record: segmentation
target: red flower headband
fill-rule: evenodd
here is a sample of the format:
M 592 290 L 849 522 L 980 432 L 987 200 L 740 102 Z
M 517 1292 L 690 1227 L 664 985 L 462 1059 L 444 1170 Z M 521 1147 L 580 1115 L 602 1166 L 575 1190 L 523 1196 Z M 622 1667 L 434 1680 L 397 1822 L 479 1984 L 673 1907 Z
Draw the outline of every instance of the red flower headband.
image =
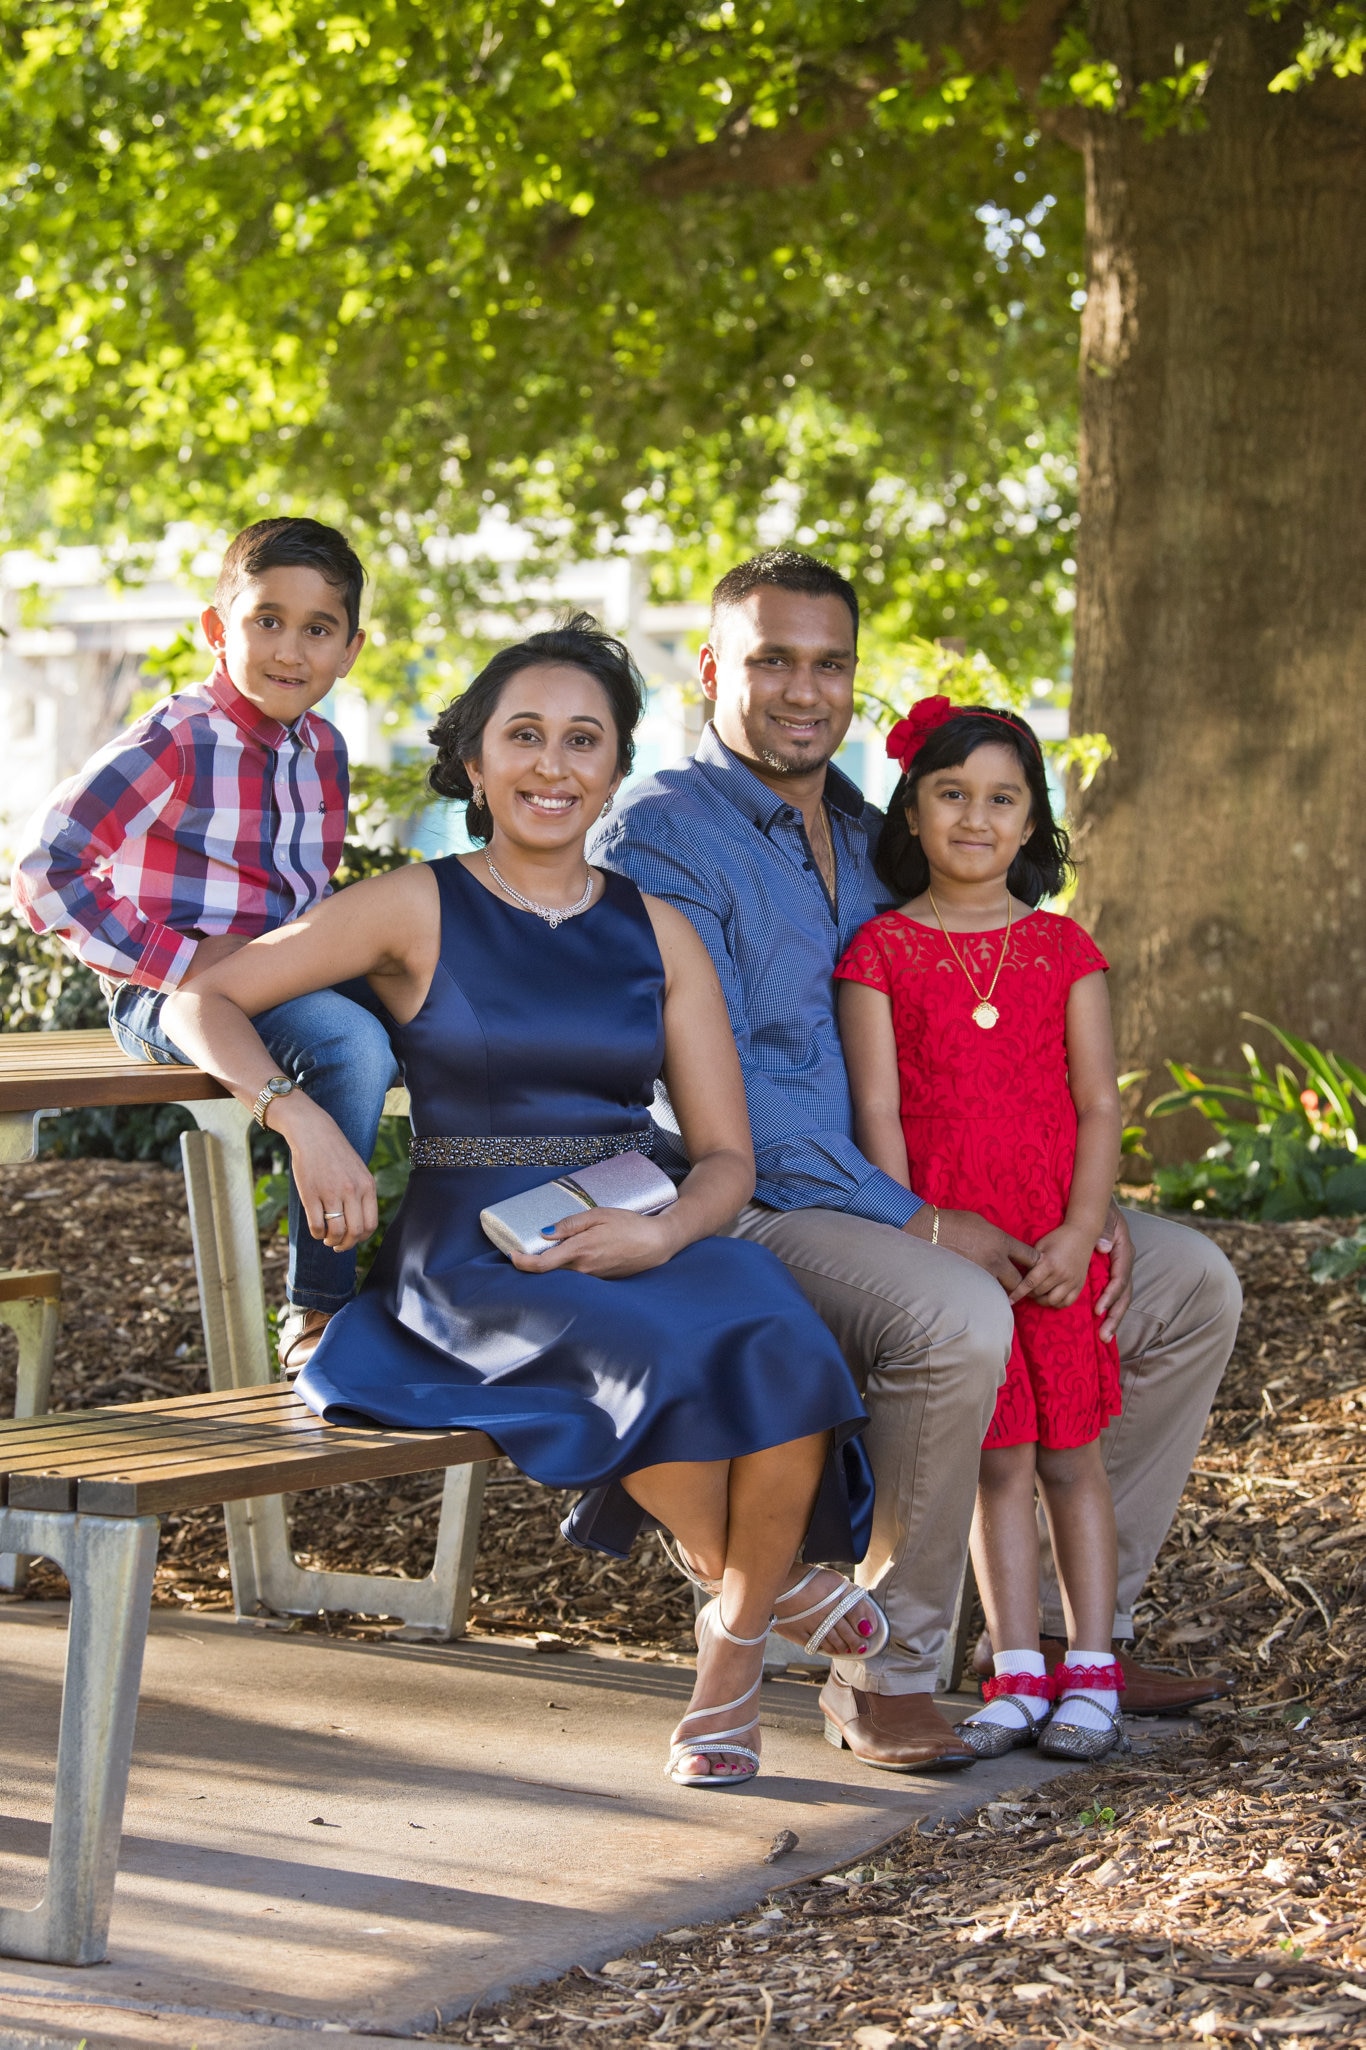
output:
M 938 695 L 919 700 L 908 713 L 892 727 L 886 738 L 886 755 L 900 763 L 903 773 L 908 771 L 914 758 L 935 730 L 957 717 L 977 717 L 994 719 L 1008 726 L 1014 734 L 1026 737 L 1038 747 L 1036 737 L 1009 717 L 985 707 L 954 705 L 947 696 Z

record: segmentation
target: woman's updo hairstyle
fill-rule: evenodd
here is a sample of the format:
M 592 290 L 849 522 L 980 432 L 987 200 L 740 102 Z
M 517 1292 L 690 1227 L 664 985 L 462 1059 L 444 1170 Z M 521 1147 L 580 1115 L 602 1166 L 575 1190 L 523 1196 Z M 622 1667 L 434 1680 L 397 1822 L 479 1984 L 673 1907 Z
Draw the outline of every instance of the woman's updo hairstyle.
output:
M 644 711 L 645 687 L 639 670 L 624 643 L 605 632 L 590 615 L 579 611 L 495 654 L 461 695 L 446 708 L 428 734 L 438 754 L 429 776 L 430 787 L 442 798 L 466 801 L 466 826 L 472 842 L 487 843 L 494 829 L 487 803 L 475 803 L 466 760 L 480 760 L 484 732 L 510 679 L 527 668 L 569 664 L 584 670 L 601 685 L 607 697 L 617 735 L 617 769 L 622 776 L 629 773 L 634 757 L 633 735 Z
M 929 865 L 918 837 L 910 831 L 905 811 L 917 803 L 917 786 L 926 775 L 963 765 L 979 747 L 991 744 L 1008 746 L 1017 756 L 1028 787 L 1033 825 L 1006 877 L 1010 893 L 1032 906 L 1059 893 L 1072 873 L 1069 837 L 1054 816 L 1039 742 L 1025 721 L 1008 711 L 977 714 L 966 707 L 934 728 L 916 752 L 890 797 L 873 860 L 878 877 L 903 901 L 922 895 L 930 883 Z

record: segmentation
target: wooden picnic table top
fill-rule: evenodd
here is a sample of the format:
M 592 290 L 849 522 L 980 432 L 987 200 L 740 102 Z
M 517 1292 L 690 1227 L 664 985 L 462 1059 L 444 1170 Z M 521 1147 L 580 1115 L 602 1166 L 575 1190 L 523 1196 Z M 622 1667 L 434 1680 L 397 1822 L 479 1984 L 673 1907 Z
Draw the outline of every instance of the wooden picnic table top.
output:
M 0 1034 L 0 1114 L 113 1106 L 156 1105 L 220 1098 L 230 1093 L 205 1072 L 192 1067 L 139 1062 L 125 1054 L 105 1027 L 91 1030 Z
M 496 1458 L 499 1450 L 489 1437 L 475 1430 L 409 1431 L 323 1423 L 286 1384 L 271 1384 L 128 1405 L 66 1412 L 25 1419 L 0 1420 L 0 1503 L 23 1509 L 129 1517 L 416 1472 Z

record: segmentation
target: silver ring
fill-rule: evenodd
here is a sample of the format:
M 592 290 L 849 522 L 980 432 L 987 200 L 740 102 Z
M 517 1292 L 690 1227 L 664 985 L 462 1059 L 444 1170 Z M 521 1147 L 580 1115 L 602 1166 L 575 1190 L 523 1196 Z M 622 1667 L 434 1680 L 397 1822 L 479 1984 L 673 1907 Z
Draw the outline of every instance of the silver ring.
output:
M 324 1219 L 331 1219 L 339 1217 L 344 1217 L 345 1213 L 343 1209 L 342 1211 L 330 1212 L 324 1211 L 322 1214 Z

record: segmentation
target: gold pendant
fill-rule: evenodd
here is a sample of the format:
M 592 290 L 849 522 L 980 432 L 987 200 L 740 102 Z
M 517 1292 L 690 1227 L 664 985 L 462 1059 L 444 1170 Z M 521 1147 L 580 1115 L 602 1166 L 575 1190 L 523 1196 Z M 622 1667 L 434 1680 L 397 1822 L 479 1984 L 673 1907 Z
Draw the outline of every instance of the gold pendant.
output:
M 995 1027 L 999 1020 L 999 1012 L 995 1006 L 986 1000 L 982 1000 L 976 1005 L 971 1014 L 973 1021 L 980 1029 L 989 1030 Z

